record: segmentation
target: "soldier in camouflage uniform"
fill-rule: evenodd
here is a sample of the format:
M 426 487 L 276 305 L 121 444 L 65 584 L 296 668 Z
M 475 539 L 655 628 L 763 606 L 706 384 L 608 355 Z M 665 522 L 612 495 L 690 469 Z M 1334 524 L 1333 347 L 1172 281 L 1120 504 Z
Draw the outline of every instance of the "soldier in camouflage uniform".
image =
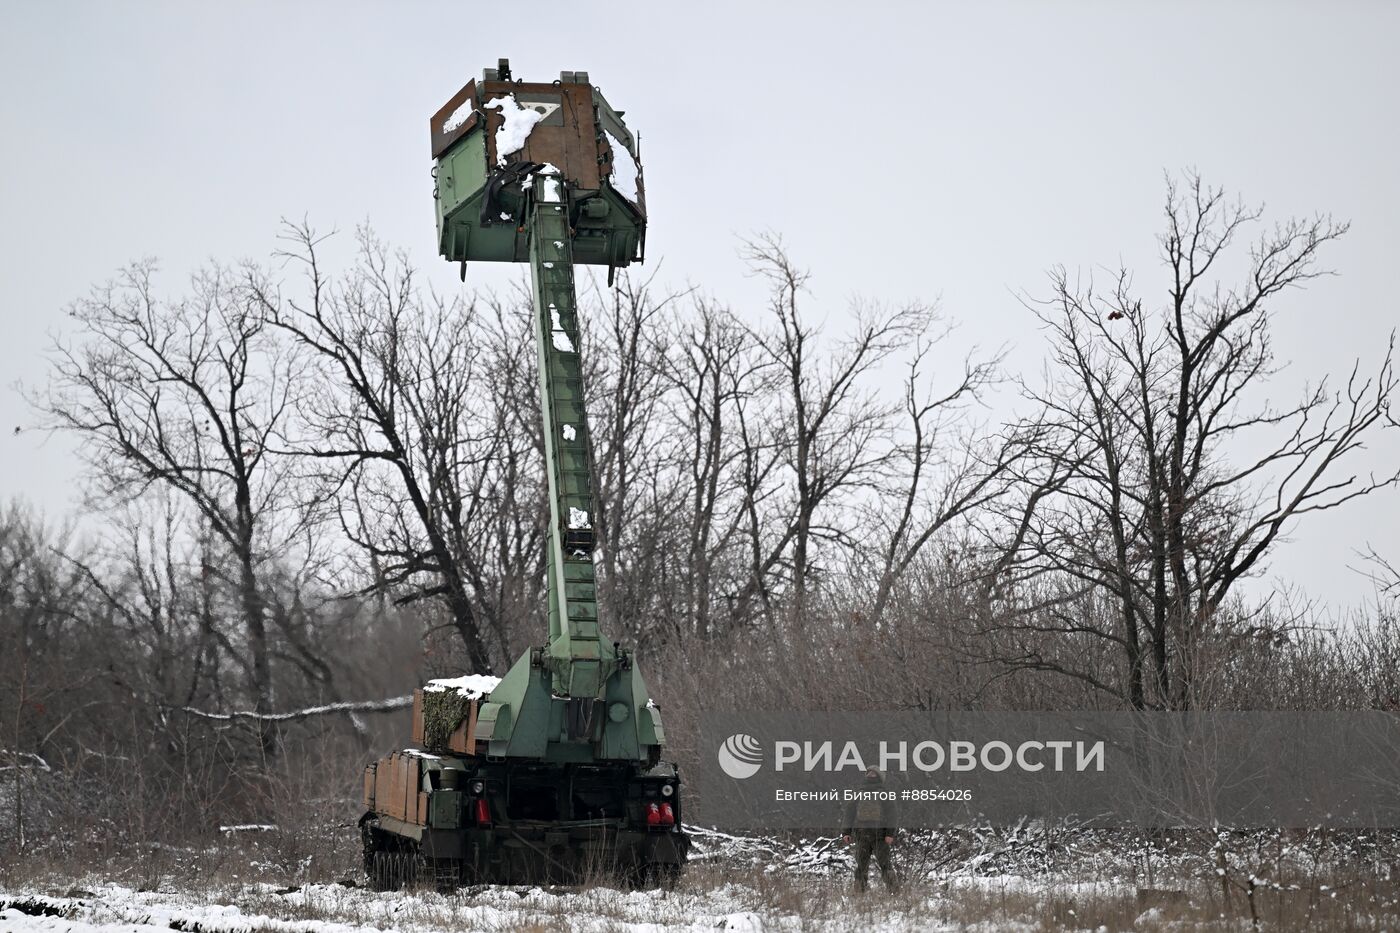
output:
M 888 891 L 894 891 L 897 885 L 891 858 L 891 847 L 896 831 L 896 806 L 893 800 L 851 800 L 846 807 L 843 821 L 842 836 L 846 844 L 855 844 L 855 886 L 857 891 L 865 891 L 868 886 L 869 863 L 873 854 L 879 867 L 882 879 Z M 884 775 L 876 768 L 870 768 L 866 773 L 860 791 L 884 791 Z

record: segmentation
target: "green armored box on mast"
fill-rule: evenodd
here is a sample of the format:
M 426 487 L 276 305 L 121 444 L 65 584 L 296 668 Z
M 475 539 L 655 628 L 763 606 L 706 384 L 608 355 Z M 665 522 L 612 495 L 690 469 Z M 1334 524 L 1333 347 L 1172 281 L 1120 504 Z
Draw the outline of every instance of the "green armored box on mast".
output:
M 644 258 L 646 211 L 637 140 L 622 121 L 623 111 L 614 110 L 589 80 L 588 72 L 562 72 L 558 81 L 543 83 L 514 82 L 505 58 L 496 69 L 486 69 L 481 80 L 469 82 L 433 116 L 431 127 L 436 186 L 435 195 L 441 255 L 451 261 L 530 262 L 527 193 L 532 190 L 531 174 L 552 169 L 565 183 L 574 263 L 609 266 L 609 272 Z
M 646 226 L 645 196 L 636 138 L 583 72 L 565 72 L 548 84 L 513 81 L 505 59 L 460 90 L 430 120 L 440 253 L 465 268 L 470 261 L 530 263 L 550 516 L 547 560 L 548 638 L 517 661 L 502 678 L 477 675 L 431 682 L 415 694 L 414 739 L 420 746 L 379 760 L 365 769 L 365 814 L 360 823 L 367 871 L 377 887 L 398 887 L 429 872 L 438 883 L 555 881 L 608 865 L 631 880 L 674 880 L 684 861 L 689 842 L 681 827 L 680 775 L 660 757 L 665 739 L 659 712 L 629 651 L 606 637 L 599 627 L 594 561 L 596 513 L 591 442 L 586 411 L 574 269 L 579 264 L 607 266 L 609 284 L 615 271 L 643 258 Z

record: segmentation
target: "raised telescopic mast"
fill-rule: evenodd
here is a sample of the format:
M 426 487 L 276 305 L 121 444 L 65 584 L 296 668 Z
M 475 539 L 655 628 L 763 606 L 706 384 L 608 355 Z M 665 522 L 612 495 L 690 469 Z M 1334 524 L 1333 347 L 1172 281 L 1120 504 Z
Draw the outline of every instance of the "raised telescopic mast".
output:
M 488 755 L 561 761 L 634 760 L 647 765 L 657 762 L 665 738 L 659 716 L 628 650 L 607 639 L 599 629 L 593 556 L 596 545 L 593 464 L 583 382 L 574 270 L 576 262 L 608 266 L 609 273 L 642 258 L 646 224 L 645 203 L 635 139 L 583 72 L 565 72 L 551 83 L 512 82 L 506 60 L 466 86 L 432 118 L 440 250 L 445 258 L 465 264 L 469 261 L 529 261 L 531 269 L 550 518 L 548 542 L 548 641 L 522 655 L 481 706 L 474 735 Z

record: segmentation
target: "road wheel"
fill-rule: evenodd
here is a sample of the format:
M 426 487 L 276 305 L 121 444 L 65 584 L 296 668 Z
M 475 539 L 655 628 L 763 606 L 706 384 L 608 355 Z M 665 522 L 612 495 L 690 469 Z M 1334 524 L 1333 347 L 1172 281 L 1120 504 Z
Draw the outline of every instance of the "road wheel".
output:
M 399 853 L 400 859 L 400 888 L 409 889 L 416 887 L 420 877 L 419 866 L 420 859 L 417 852 L 412 850 L 404 850 Z
M 376 891 L 388 891 L 397 890 L 395 866 L 397 853 L 377 850 L 371 854 L 369 873 L 370 886 Z

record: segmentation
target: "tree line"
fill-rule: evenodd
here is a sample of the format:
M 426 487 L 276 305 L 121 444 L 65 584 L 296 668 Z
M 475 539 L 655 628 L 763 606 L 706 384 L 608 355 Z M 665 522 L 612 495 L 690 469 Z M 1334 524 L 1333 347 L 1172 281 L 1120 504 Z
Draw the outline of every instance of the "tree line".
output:
M 1326 632 L 1306 605 L 1245 591 L 1283 539 L 1315 513 L 1388 491 L 1400 478 L 1355 467 L 1365 443 L 1396 427 L 1391 346 L 1281 403 L 1271 337 L 1279 298 L 1328 275 L 1324 253 L 1347 229 L 1326 216 L 1278 221 L 1189 175 L 1168 181 L 1158 267 L 1090 277 L 1052 269 L 1048 294 L 1024 299 L 1041 323 L 1047 363 L 1036 379 L 1006 372 L 1003 352 L 953 353 L 950 322 L 933 303 L 856 300 L 824 326 L 804 269 L 772 234 L 745 243 L 743 259 L 768 287 L 765 306 L 735 310 L 715 296 L 632 274 L 581 295 L 600 545 L 596 557 L 605 630 L 639 647 L 683 757 L 693 716 L 726 684 L 726 701 L 882 708 L 1202 708 L 1243 705 L 1388 707 L 1400 701 L 1391 613 L 1383 591 L 1369 624 Z M 210 264 L 174 294 L 159 289 L 154 262 L 137 262 L 72 304 L 48 383 L 27 389 L 38 421 L 77 440 L 91 528 L 47 528 L 19 503 L 0 519 L 0 698 L 10 772 L 28 776 L 53 768 L 105 776 L 141 772 L 132 794 L 200 795 L 188 807 L 265 807 L 275 773 L 306 757 L 308 737 L 354 781 L 350 760 L 372 745 L 403 740 L 353 701 L 394 699 L 425 675 L 499 671 L 544 633 L 546 507 L 532 315 L 526 292 L 436 294 L 405 257 L 362 229 L 350 264 L 332 269 L 323 237 L 304 224 L 284 227 L 274 263 Z M 993 419 L 985 401 L 1011 394 L 1021 415 Z M 287 719 L 283 713 L 330 706 L 324 715 Z M 1394 577 L 1377 554 L 1382 589 Z

